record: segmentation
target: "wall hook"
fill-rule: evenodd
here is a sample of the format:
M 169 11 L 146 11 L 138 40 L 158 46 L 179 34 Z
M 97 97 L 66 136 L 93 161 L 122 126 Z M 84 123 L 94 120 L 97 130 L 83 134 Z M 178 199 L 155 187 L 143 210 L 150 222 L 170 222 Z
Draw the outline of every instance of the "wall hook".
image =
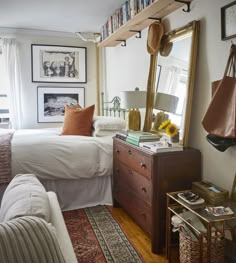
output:
M 190 12 L 191 11 L 190 8 L 190 3 L 192 2 L 181 0 L 175 0 L 176 2 L 185 3 L 187 5 L 187 9 L 181 9 L 185 12 Z
M 130 32 L 134 32 L 139 34 L 134 37 L 141 39 L 141 31 L 135 30 L 129 30 Z
M 126 45 L 126 40 L 117 40 L 115 41 L 124 42 L 120 44 L 122 45 L 120 46 L 125 47 Z

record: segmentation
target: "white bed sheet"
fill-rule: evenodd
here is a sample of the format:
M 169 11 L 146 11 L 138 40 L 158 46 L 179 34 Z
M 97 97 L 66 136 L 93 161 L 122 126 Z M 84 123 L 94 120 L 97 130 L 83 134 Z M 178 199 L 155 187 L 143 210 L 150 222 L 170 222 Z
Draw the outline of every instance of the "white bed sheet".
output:
M 108 176 L 112 175 L 112 136 L 100 137 L 72 136 L 60 136 L 61 128 L 52 128 L 50 129 L 34 129 L 16 130 L 12 140 L 12 176 L 21 173 L 34 173 L 38 178 L 45 179 L 67 179 L 90 178 L 98 176 Z

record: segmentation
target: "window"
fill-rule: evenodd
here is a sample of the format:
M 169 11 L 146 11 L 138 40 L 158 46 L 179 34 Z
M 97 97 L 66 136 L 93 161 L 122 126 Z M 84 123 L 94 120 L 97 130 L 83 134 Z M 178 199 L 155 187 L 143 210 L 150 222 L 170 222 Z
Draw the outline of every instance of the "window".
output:
M 3 58 L 1 46 L 1 41 L 0 43 L 0 124 L 3 123 L 8 123 L 10 122 L 9 109 L 9 103 L 7 95 L 7 88 L 6 90 L 7 84 L 7 80 L 3 63 Z

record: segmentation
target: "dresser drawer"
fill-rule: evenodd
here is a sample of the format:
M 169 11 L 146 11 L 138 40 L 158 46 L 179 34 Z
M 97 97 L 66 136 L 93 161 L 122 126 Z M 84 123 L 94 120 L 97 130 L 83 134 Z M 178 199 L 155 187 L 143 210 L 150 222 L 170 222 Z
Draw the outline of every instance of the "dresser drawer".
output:
M 143 175 L 150 178 L 151 177 L 152 163 L 152 157 L 144 152 L 137 149 L 136 149 L 130 145 L 116 142 L 114 144 L 114 155 L 115 163 L 117 160 L 129 166 L 130 168 Z
M 145 176 L 141 175 L 127 166 L 122 163 L 120 163 L 115 166 L 114 171 L 114 185 L 119 187 L 120 188 L 124 187 L 125 186 L 133 190 L 137 195 L 141 199 L 150 204 L 151 204 L 152 196 L 152 184 L 150 179 Z
M 138 197 L 133 191 L 129 189 L 124 187 L 120 188 L 121 187 L 117 186 L 114 191 L 114 197 L 117 202 L 121 205 L 123 209 L 127 211 L 127 212 L 135 221 L 144 231 L 151 235 L 152 231 L 152 219 L 151 206 L 147 204 L 147 203 L 140 199 Z

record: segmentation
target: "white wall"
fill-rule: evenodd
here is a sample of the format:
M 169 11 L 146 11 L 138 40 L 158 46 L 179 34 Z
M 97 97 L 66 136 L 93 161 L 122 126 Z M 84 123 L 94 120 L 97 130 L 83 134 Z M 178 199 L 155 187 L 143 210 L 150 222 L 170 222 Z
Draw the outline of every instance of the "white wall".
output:
M 78 37 L 75 37 L 71 34 L 65 34 L 56 32 L 19 30 L 12 32 L 4 30 L 0 28 L 0 35 L 7 37 L 16 37 L 20 45 L 20 57 L 22 81 L 23 99 L 23 124 L 22 128 L 33 128 L 56 127 L 63 125 L 59 123 L 37 123 L 37 86 L 62 87 L 85 87 L 85 107 L 96 103 L 96 48 L 94 44 L 86 42 L 81 41 Z M 72 84 L 68 83 L 33 83 L 31 79 L 31 44 L 56 45 L 70 46 L 83 47 L 87 47 L 87 83 L 78 83 Z
M 189 145 L 200 150 L 202 154 L 203 174 L 203 178 L 229 190 L 231 190 L 231 188 L 236 170 L 236 147 L 231 147 L 223 153 L 218 151 L 206 141 L 205 137 L 207 134 L 203 128 L 201 122 L 211 99 L 211 82 L 218 79 L 222 78 L 231 45 L 231 41 L 221 41 L 221 32 L 220 9 L 223 6 L 233 1 L 231 0 L 194 0 L 191 5 L 191 13 L 182 12 L 182 8 L 167 17 L 171 30 L 184 25 L 193 20 L 200 20 L 201 24 L 196 76 L 195 86 L 192 110 Z M 149 58 L 146 49 L 147 30 L 142 31 L 142 39 L 131 38 L 127 42 L 127 47 L 122 47 L 106 48 L 106 58 L 107 66 L 106 87 L 109 91 L 109 98 L 119 94 L 119 90 L 133 90 L 136 86 L 145 89 L 148 76 L 149 62 Z M 236 39 L 232 40 L 236 43 Z

